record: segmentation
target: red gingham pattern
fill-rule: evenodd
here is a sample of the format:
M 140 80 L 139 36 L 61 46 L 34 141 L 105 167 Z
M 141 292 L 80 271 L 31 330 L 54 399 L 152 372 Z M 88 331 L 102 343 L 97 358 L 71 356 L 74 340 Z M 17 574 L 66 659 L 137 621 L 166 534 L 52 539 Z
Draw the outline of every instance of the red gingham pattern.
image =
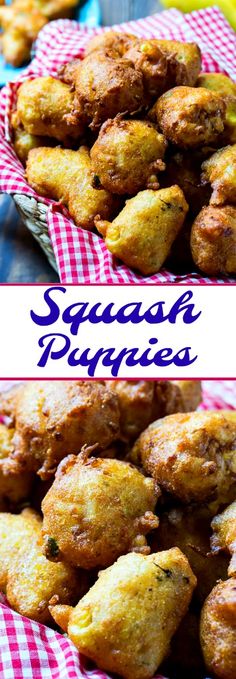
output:
M 0 679 L 111 679 L 111 676 L 93 666 L 79 653 L 67 637 L 60 634 L 45 626 L 32 621 L 19 615 L 9 608 L 4 597 L 0 594 Z M 236 381 L 222 381 L 203 381 L 203 399 L 200 409 L 236 409 Z M 0 389 L 4 389 L 10 386 L 9 382 L 1 382 Z M 165 679 L 159 675 L 156 675 L 155 679 Z
M 41 32 L 36 44 L 36 56 L 17 83 L 11 83 L 3 89 L 0 98 L 0 191 L 12 194 L 17 193 L 37 197 L 40 201 L 48 206 L 47 217 L 48 227 L 60 277 L 62 283 L 103 283 L 112 284 L 133 283 L 154 284 L 158 283 L 215 284 L 236 282 L 234 278 L 209 278 L 193 272 L 183 276 L 178 276 L 164 269 L 152 276 L 144 278 L 121 263 L 109 253 L 101 237 L 76 227 L 65 209 L 56 202 L 38 197 L 28 185 L 24 177 L 24 171 L 10 144 L 9 115 L 15 102 L 17 88 L 20 82 L 28 77 L 50 74 L 56 76 L 59 66 L 77 56 L 83 56 L 84 47 L 92 35 L 108 29 L 100 28 L 89 30 L 72 21 L 66 20 L 48 23 Z M 184 15 L 175 8 L 140 20 L 122 24 L 114 27 L 122 31 L 128 31 L 147 38 L 155 37 L 185 41 L 197 41 L 203 53 L 203 71 L 224 72 L 236 80 L 236 35 L 216 6 Z

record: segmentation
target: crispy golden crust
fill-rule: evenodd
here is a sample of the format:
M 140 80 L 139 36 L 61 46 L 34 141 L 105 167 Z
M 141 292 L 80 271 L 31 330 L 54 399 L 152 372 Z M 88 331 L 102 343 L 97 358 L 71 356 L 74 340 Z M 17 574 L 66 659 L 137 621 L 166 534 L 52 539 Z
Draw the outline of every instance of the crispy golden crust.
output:
M 168 85 L 168 89 L 171 87 L 185 85 L 191 87 L 195 85 L 201 66 L 201 51 L 196 43 L 184 43 L 176 41 L 162 40 L 157 39 L 155 42 L 167 58 L 168 68 L 167 75 Z
M 180 549 L 186 556 L 194 573 L 197 578 L 197 586 L 195 595 L 198 601 L 202 605 L 204 601 L 211 591 L 219 579 L 226 579 L 228 562 L 226 555 L 220 554 L 214 556 L 210 554 L 210 542 L 212 513 L 207 506 L 194 507 L 177 508 L 173 508 L 169 511 L 161 514 L 159 528 L 155 533 L 152 542 L 152 548 L 154 551 L 168 549 L 174 545 Z
M 26 550 L 29 544 L 31 538 L 35 531 L 38 531 L 38 526 L 41 525 L 41 520 L 38 514 L 30 509 L 24 509 L 21 513 L 16 515 L 4 512 L 0 514 L 0 589 L 5 592 L 7 584 L 8 573 L 15 551 L 17 554 L 20 548 Z
M 84 121 L 76 121 L 76 124 L 72 124 L 68 117 L 73 112 L 74 106 L 74 96 L 69 86 L 57 79 L 48 76 L 44 76 L 30 80 L 26 80 L 19 88 L 17 102 L 17 114 L 18 122 L 22 124 L 24 128 L 29 134 L 52 137 L 60 141 L 66 145 L 70 145 L 72 140 L 79 139 L 84 131 Z
M 225 128 L 223 134 L 224 140 L 224 144 L 232 144 L 236 143 L 236 83 L 232 81 L 229 77 L 221 73 L 201 73 L 197 80 L 196 86 L 204 87 L 219 94 L 226 103 L 226 113 Z
M 117 52 L 119 56 L 123 56 L 135 41 L 136 42 L 138 38 L 134 35 L 125 33 L 121 33 L 113 31 L 109 31 L 107 32 L 103 32 L 93 37 L 88 43 L 85 49 L 85 56 L 86 56 L 96 50 L 108 50 L 112 49 Z
M 157 189 L 159 186 L 157 176 L 159 171 L 165 169 L 163 161 L 167 143 L 163 136 L 158 133 L 154 125 L 146 121 L 134 120 L 127 120 L 117 117 L 116 119 L 106 121 L 100 130 L 98 138 L 91 150 L 92 171 L 94 175 L 94 185 L 101 185 L 110 192 L 120 194 L 128 194 L 132 195 L 145 188 Z
M 28 382 L 21 389 L 15 407 L 15 421 L 14 452 L 11 459 L 13 468 L 18 471 L 23 470 L 37 471 L 42 478 L 46 479 L 52 475 L 61 459 L 71 453 L 79 453 L 83 445 L 89 445 L 98 444 L 98 451 L 108 447 L 119 435 L 119 411 L 117 398 L 101 383 L 80 381 L 62 382 L 44 381 L 46 382 Z M 1 401 L 2 412 L 4 412 L 4 394 Z
M 86 590 L 87 578 L 66 564 L 55 564 L 49 563 L 42 553 L 42 538 L 41 534 L 42 520 L 33 510 L 29 509 L 23 511 L 21 515 L 0 514 L 0 531 L 1 535 L 0 558 L 1 588 L 3 587 L 10 605 L 19 613 L 36 621 L 46 623 L 50 622 L 51 618 L 48 608 L 49 602 L 54 596 L 56 602 L 61 601 L 62 604 L 73 603 L 78 600 L 78 596 L 82 596 Z
M 213 205 L 203 208 L 193 223 L 191 234 L 191 251 L 194 262 L 199 269 L 208 275 L 227 274 L 236 274 L 236 200 L 235 207 L 228 205 L 221 207 L 217 207 Z
M 220 498 L 222 502 L 226 502 L 235 479 L 236 433 L 236 424 L 225 417 L 218 411 L 207 411 L 203 412 L 171 415 L 153 423 L 142 433 L 136 442 L 131 453 L 131 461 L 142 464 L 146 472 L 150 474 L 163 488 L 184 502 L 189 502 L 193 501 L 202 502 L 211 498 Z
M 236 205 L 236 143 L 232 146 L 228 146 L 217 151 L 207 160 L 202 165 L 202 180 L 211 184 L 213 190 L 210 201 L 211 204 L 221 206 L 230 203 Z
M 180 86 L 172 89 L 161 96 L 157 102 L 156 107 L 157 120 L 161 130 L 168 140 L 177 145 L 183 148 L 194 148 L 216 142 L 219 135 L 223 132 L 226 106 L 223 100 L 215 93 L 203 88 L 195 88 Z
M 72 70 L 69 63 L 61 73 L 61 77 L 66 81 L 70 80 L 75 88 L 75 119 L 76 117 L 76 110 L 79 119 L 82 111 L 90 125 L 90 129 L 97 129 L 109 118 L 113 118 L 119 113 L 125 112 L 132 113 L 139 110 L 144 104 L 144 99 L 143 78 L 141 73 L 135 69 L 131 61 L 124 58 L 119 57 L 112 51 L 103 52 L 95 51 L 90 54 L 82 61 L 73 62 Z
M 17 112 L 15 111 L 11 117 L 11 121 L 13 136 L 13 143 L 16 154 L 23 164 L 25 165 L 28 157 L 29 151 L 34 148 L 38 148 L 40 146 L 45 146 L 45 137 L 33 135 L 27 132 L 24 128 L 22 124 L 18 122 Z M 48 137 L 48 144 L 50 145 L 51 141 Z
M 220 514 L 215 517 L 212 522 L 213 535 L 211 539 L 211 544 L 212 552 L 218 554 L 219 551 L 223 550 L 227 551 L 231 555 L 231 559 L 228 570 L 228 576 L 236 576 L 236 501 L 235 501 L 230 505 Z
M 142 73 L 143 78 L 145 98 L 147 102 L 152 101 L 160 95 L 166 89 L 168 61 L 164 53 L 160 48 L 156 40 L 149 40 L 139 39 L 134 43 L 126 53 L 125 57 L 133 63 L 136 69 Z
M 50 560 L 64 560 L 76 566 L 88 569 L 110 565 L 122 554 L 132 550 L 149 553 L 145 536 L 147 532 L 158 526 L 158 520 L 153 513 L 158 495 L 152 480 L 144 476 L 127 462 L 111 459 L 88 458 L 86 452 L 77 457 L 70 456 L 64 460 L 59 467 L 54 481 L 42 503 L 45 553 Z
M 10 457 L 14 450 L 14 446 L 12 441 L 15 431 L 13 428 L 8 428 L 4 425 L 0 423 L 0 510 L 2 511 L 16 507 L 19 503 L 24 501 L 29 498 L 33 482 L 33 476 L 30 472 L 16 473 L 11 468 L 11 462 Z
M 236 645 L 236 578 L 231 578 L 230 580 L 220 583 L 212 590 L 203 607 L 201 617 L 200 636 L 202 649 L 206 666 L 211 673 L 218 679 L 235 679 L 236 673 L 236 655 L 235 651 Z
M 47 20 L 34 3 L 29 0 L 16 0 L 9 6 L 0 7 L 0 25 L 3 30 L 3 34 L 1 38 L 1 49 L 6 62 L 17 68 L 30 59 L 31 47 L 39 32 L 47 22 Z
M 177 412 L 187 412 L 196 409 L 201 400 L 201 381 L 181 381 L 125 380 L 115 380 L 107 382 L 107 386 L 116 393 L 119 402 L 120 416 L 120 423 L 122 438 L 128 441 L 133 441 L 151 422 L 160 417 Z
M 105 242 L 108 250 L 118 257 L 127 265 L 139 271 L 144 275 L 150 275 L 156 273 L 161 267 L 168 255 L 172 244 L 183 224 L 188 208 L 182 191 L 177 185 L 157 191 L 149 190 L 140 192 L 134 197 L 127 201 L 125 207 L 113 222 L 95 220 L 97 229 L 105 236 Z
M 77 152 L 68 149 L 54 148 L 40 148 L 30 151 L 26 168 L 26 174 L 29 184 L 40 194 L 60 201 L 65 204 L 78 227 L 91 231 L 94 227 L 95 218 L 98 214 L 102 218 L 112 218 L 117 210 L 117 198 L 105 190 L 98 190 L 92 187 L 91 161 L 88 148 L 82 145 Z
M 95 661 L 102 669 L 116 673 L 127 679 L 151 679 L 168 651 L 170 641 L 188 607 L 196 580 L 184 555 L 177 548 L 147 556 L 136 554 L 129 554 L 119 558 L 115 564 L 101 573 L 99 579 L 77 606 L 66 613 L 65 607 L 52 609 L 52 614 L 58 623 L 67 624 L 69 637 L 82 653 Z

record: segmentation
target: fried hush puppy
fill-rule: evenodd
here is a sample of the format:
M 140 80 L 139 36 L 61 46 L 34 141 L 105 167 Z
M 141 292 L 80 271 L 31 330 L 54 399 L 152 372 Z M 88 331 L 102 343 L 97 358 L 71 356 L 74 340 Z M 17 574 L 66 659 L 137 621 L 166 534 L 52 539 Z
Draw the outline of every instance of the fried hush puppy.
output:
M 122 554 L 132 550 L 149 553 L 145 535 L 153 528 L 158 527 L 158 519 L 153 513 L 159 492 L 155 487 L 153 480 L 145 477 L 129 463 L 119 460 L 88 457 L 90 450 L 86 449 L 78 457 L 70 456 L 64 459 L 58 469 L 53 483 L 42 503 L 45 554 L 48 559 L 67 561 L 75 566 L 89 569 L 109 566 Z
M 23 385 L 13 403 L 12 418 L 15 424 L 15 434 L 13 438 L 14 451 L 11 456 L 12 468 L 16 471 L 37 471 L 40 477 L 45 480 L 54 474 L 55 470 L 62 458 L 71 453 L 79 453 L 82 447 L 86 444 L 91 446 L 97 444 L 98 451 L 109 447 L 119 436 L 119 415 L 118 398 L 104 384 L 96 382 L 76 381 L 70 382 L 64 381 L 29 382 Z M 10 397 L 2 393 L 0 404 L 0 410 L 3 414 L 9 410 Z
M 41 526 L 41 520 L 38 514 L 30 509 L 26 508 L 19 514 L 13 514 L 5 512 L 0 512 L 0 588 L 5 594 L 6 592 L 8 573 L 14 553 L 19 551 L 20 547 L 24 552 L 27 548 L 34 533 L 38 531 L 38 526 Z
M 168 88 L 184 85 L 192 87 L 196 84 L 196 81 L 201 68 L 201 53 L 197 43 L 184 43 L 176 41 L 162 40 L 157 39 L 155 42 L 159 47 L 166 57 L 168 66 L 167 70 Z
M 200 637 L 205 663 L 209 672 L 214 674 L 217 679 L 235 679 L 236 671 L 236 578 L 232 578 L 216 585 L 207 599 L 202 609 L 200 631 Z
M 115 219 L 111 222 L 95 219 L 95 224 L 99 232 L 104 236 L 106 245 L 109 251 L 124 262 L 127 266 L 136 269 L 144 275 L 150 275 L 156 273 L 165 261 L 173 243 L 184 222 L 188 209 L 183 193 L 177 185 L 157 191 L 149 190 L 140 192 L 134 197 L 127 201 L 125 207 Z
M 205 183 L 209 182 L 211 184 L 213 191 L 210 200 L 210 204 L 218 206 L 230 204 L 236 205 L 236 144 L 223 148 L 217 151 L 208 159 L 202 164 L 202 181 Z
M 228 570 L 228 576 L 236 576 L 236 501 L 235 501 L 230 505 L 220 514 L 215 517 L 212 522 L 213 535 L 211 539 L 211 546 L 212 552 L 218 554 L 222 550 L 228 551 L 232 558 Z
M 107 386 L 117 395 L 119 403 L 120 417 L 120 425 L 122 438 L 126 441 L 134 441 L 145 428 L 153 421 L 160 417 L 177 412 L 187 412 L 196 409 L 201 400 L 201 383 L 197 381 L 165 381 L 143 380 L 116 380 L 107 382 Z
M 111 49 L 118 53 L 118 55 L 122 57 L 129 49 L 133 43 L 137 41 L 137 37 L 131 34 L 112 31 L 105 31 L 93 37 L 88 43 L 85 49 L 85 57 L 91 53 L 96 50 L 102 50 L 106 51 Z
M 17 68 L 30 59 L 31 48 L 39 32 L 47 22 L 47 20 L 31 0 L 16 0 L 9 6 L 0 7 L 0 27 L 4 30 L 1 39 L 1 50 L 6 62 Z
M 98 189 L 100 185 L 108 191 L 122 195 L 127 194 L 133 195 L 146 188 L 153 189 L 159 189 L 157 173 L 165 168 L 163 161 L 167 143 L 163 135 L 159 134 L 155 126 L 147 121 L 135 120 L 126 120 L 118 116 L 113 120 L 109 120 L 104 123 L 97 139 L 91 150 L 91 157 L 93 177 L 93 184 Z
M 212 516 L 210 509 L 204 505 L 199 507 L 191 506 L 183 508 L 179 507 L 172 508 L 161 515 L 159 528 L 153 536 L 152 543 L 152 550 L 164 550 L 168 549 L 174 545 L 180 549 L 185 554 L 194 573 L 197 578 L 197 585 L 195 595 L 196 600 L 202 605 L 216 583 L 220 579 L 227 579 L 227 575 L 228 559 L 226 555 L 218 553 L 215 557 L 210 553 L 211 522 Z
M 130 49 L 125 53 L 125 58 L 132 62 L 136 70 L 142 73 L 143 79 L 145 99 L 146 99 L 147 103 L 151 102 L 161 94 L 165 90 L 167 78 L 167 60 L 165 55 L 158 45 L 158 41 L 154 40 L 148 40 L 140 39 L 131 45 Z
M 185 148 L 196 148 L 203 145 L 208 145 L 215 142 L 224 129 L 225 113 L 226 106 L 224 102 L 218 94 L 203 88 L 195 88 L 180 86 L 172 89 L 162 95 L 158 100 L 156 106 L 156 112 L 157 120 L 161 130 L 168 140 L 180 147 Z
M 22 474 L 21 473 L 17 474 L 11 472 L 11 466 L 9 463 L 9 459 L 14 450 L 14 446 L 12 441 L 15 431 L 13 428 L 7 428 L 4 424 L 0 424 L 0 508 L 2 512 L 7 508 L 15 506 L 29 497 L 33 481 L 33 476 L 30 472 Z
M 140 436 L 134 445 L 129 458 L 135 464 L 141 464 L 146 472 L 151 475 L 161 487 L 183 502 L 188 503 L 192 501 L 201 502 L 216 499 L 226 503 L 236 478 L 236 424 L 218 411 L 207 411 L 194 413 L 170 415 L 151 424 Z
M 109 568 L 101 572 L 97 581 L 76 607 L 56 606 L 51 608 L 52 615 L 58 624 L 67 631 L 69 637 L 81 653 L 96 662 L 101 669 L 116 673 L 127 679 L 151 679 L 168 652 L 171 639 L 188 608 L 196 581 L 186 558 L 179 549 L 175 548 L 170 550 L 147 556 L 133 553 L 121 557 Z
M 226 112 L 225 127 L 223 135 L 224 137 L 225 143 L 232 144 L 236 143 L 236 83 L 232 81 L 229 77 L 221 73 L 201 73 L 197 80 L 196 87 L 203 87 L 213 91 L 217 92 L 226 103 Z
M 112 50 L 105 53 L 101 51 L 94 51 L 82 60 L 74 60 L 71 68 L 70 64 L 66 65 L 60 72 L 61 79 L 75 87 L 74 114 L 68 118 L 74 121 L 80 120 L 84 115 L 92 131 L 98 129 L 108 118 L 113 118 L 118 114 L 123 112 L 130 113 L 136 112 L 144 106 L 144 93 L 142 72 L 135 70 L 133 62 L 121 57 L 117 57 Z
M 6 515 L 12 517 L 12 521 L 5 522 L 5 514 L 0 514 L 0 527 L 2 521 L 9 532 L 4 538 L 3 529 L 0 528 L 2 534 L 1 549 L 5 548 L 6 557 L 2 556 L 6 574 L 6 596 L 11 607 L 19 613 L 36 621 L 46 624 L 51 622 L 51 616 L 48 609 L 49 601 L 54 597 L 59 602 L 66 604 L 74 602 L 85 593 L 87 580 L 85 575 L 74 569 L 67 564 L 51 564 L 42 553 L 42 537 L 41 533 L 42 519 L 33 510 L 27 509 L 20 515 Z M 6 552 L 11 546 L 11 531 L 13 533 L 11 555 Z
M 82 145 L 77 151 L 59 148 L 49 148 L 43 147 L 31 150 L 29 153 L 26 169 L 26 176 L 29 184 L 39 194 L 61 202 L 66 206 L 77 227 L 89 230 L 94 230 L 95 218 L 98 214 L 103 219 L 112 218 L 117 211 L 117 198 L 105 190 L 96 190 L 92 185 L 91 163 L 89 149 Z
M 15 111 L 11 117 L 11 122 L 13 133 L 13 144 L 16 154 L 22 163 L 25 165 L 28 157 L 29 151 L 33 149 L 41 146 L 45 146 L 46 141 L 45 137 L 33 135 L 26 131 L 21 123 L 19 125 L 17 113 Z M 48 144 L 51 145 L 51 141 L 48 137 Z
M 50 76 L 45 76 L 25 81 L 19 88 L 18 93 L 16 110 L 18 123 L 21 123 L 28 134 L 52 137 L 69 146 L 73 140 L 77 140 L 82 134 L 84 130 L 84 126 L 83 122 L 78 122 L 74 124 L 68 122 L 68 115 L 73 111 L 74 105 L 74 96 L 69 87 L 69 86 L 57 79 Z
M 209 275 L 228 274 L 236 274 L 236 200 L 235 206 L 227 205 L 219 207 L 212 205 L 203 208 L 195 220 L 192 226 L 190 242 L 192 255 L 194 263 L 200 270 Z

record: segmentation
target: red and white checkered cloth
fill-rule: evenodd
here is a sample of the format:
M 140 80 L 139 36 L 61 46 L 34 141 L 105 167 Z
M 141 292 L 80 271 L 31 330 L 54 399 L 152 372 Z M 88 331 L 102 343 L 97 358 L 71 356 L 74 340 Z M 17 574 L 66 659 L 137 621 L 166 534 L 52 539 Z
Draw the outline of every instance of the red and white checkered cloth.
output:
M 235 282 L 234 278 L 220 279 L 204 277 L 194 272 L 183 276 L 177 276 L 164 269 L 150 277 L 144 278 L 129 269 L 110 254 L 101 237 L 76 227 L 65 209 L 53 201 L 44 199 L 40 197 L 40 201 L 48 205 L 47 219 L 49 231 L 60 277 L 61 283 L 105 283 L 109 284 L 130 283 L 182 283 L 191 284 L 200 283 L 205 284 Z M 36 57 L 26 70 L 18 83 L 11 84 L 3 89 L 0 98 L 0 191 L 11 194 L 18 193 L 35 197 L 34 192 L 25 181 L 23 168 L 10 145 L 9 122 L 9 114 L 15 101 L 18 84 L 29 76 L 34 77 L 49 74 L 55 76 L 59 66 L 78 56 L 83 56 L 84 47 L 92 35 L 105 30 L 100 28 L 89 30 L 72 21 L 66 20 L 49 23 L 41 32 L 36 45 Z M 175 8 L 146 18 L 116 26 L 120 31 L 128 31 L 140 36 L 150 38 L 156 37 L 184 41 L 197 41 L 203 53 L 203 71 L 223 72 L 236 80 L 236 35 L 216 6 L 184 15 Z
M 80 655 L 67 637 L 57 633 L 51 629 L 21 616 L 10 609 L 4 597 L 0 595 L 0 679 L 111 679 L 111 676 L 95 668 Z M 236 380 L 221 381 L 203 381 L 203 399 L 200 409 L 231 409 L 236 410 Z M 13 383 L 0 383 L 0 389 L 8 387 Z M 159 675 L 156 675 L 155 679 L 165 679 Z

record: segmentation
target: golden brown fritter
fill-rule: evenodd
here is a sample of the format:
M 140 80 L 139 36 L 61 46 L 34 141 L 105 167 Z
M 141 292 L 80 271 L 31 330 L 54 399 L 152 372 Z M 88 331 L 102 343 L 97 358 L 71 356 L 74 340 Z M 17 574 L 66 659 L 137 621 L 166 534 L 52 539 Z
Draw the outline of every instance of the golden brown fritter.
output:
M 141 73 L 135 69 L 131 61 L 121 57 L 114 58 L 114 52 L 110 51 L 104 52 L 95 51 L 90 54 L 82 61 L 73 62 L 72 69 L 69 63 L 60 73 L 62 80 L 69 82 L 75 87 L 75 106 L 74 117 L 75 121 L 81 119 L 84 115 L 89 123 L 91 129 L 95 130 L 100 127 L 102 123 L 122 112 L 133 113 L 137 111 L 144 106 L 144 99 L 143 78 Z
M 201 616 L 200 637 L 205 663 L 209 672 L 214 674 L 217 679 L 235 679 L 236 673 L 236 655 L 235 651 L 236 647 L 236 577 L 220 583 L 212 590 L 203 607 Z
M 127 441 L 134 441 L 141 432 L 154 420 L 165 415 L 177 412 L 187 412 L 196 409 L 201 400 L 201 382 L 188 380 L 182 381 L 126 380 L 120 380 L 108 381 L 107 385 L 118 397 L 120 413 L 120 425 L 122 438 Z
M 236 144 L 228 146 L 217 151 L 208 159 L 202 164 L 202 168 L 203 172 L 202 177 L 203 182 L 208 182 L 211 184 L 213 191 L 210 201 L 212 205 L 226 205 L 231 203 L 236 205 Z
M 87 580 L 85 575 L 66 564 L 55 564 L 49 563 L 42 553 L 42 520 L 38 514 L 31 509 L 26 509 L 19 515 L 0 513 L 0 586 L 5 592 L 10 605 L 19 613 L 36 621 L 46 623 L 50 622 L 51 618 L 48 608 L 49 601 L 52 597 L 56 597 L 56 601 L 70 604 L 78 600 L 78 596 L 82 596 L 86 590 Z
M 147 103 L 158 97 L 167 87 L 167 72 L 168 62 L 164 53 L 158 45 L 158 41 L 152 40 L 138 39 L 125 54 L 125 58 L 130 60 L 134 65 L 137 71 L 141 72 L 143 76 L 144 92 Z
M 160 177 L 160 183 L 161 187 L 167 187 L 176 184 L 181 188 L 188 204 L 191 215 L 197 215 L 204 205 L 208 205 L 210 197 L 210 186 L 201 184 L 201 158 L 199 158 L 197 153 L 192 153 L 179 151 L 175 151 L 166 161 L 166 168 Z
M 126 33 L 122 33 L 114 31 L 106 31 L 94 36 L 88 43 L 85 49 L 85 56 L 86 56 L 96 50 L 108 50 L 112 49 L 120 55 L 118 56 L 123 56 L 127 50 L 131 47 L 132 43 L 137 42 L 137 37 L 134 35 Z
M 98 451 L 108 447 L 119 437 L 119 414 L 118 399 L 104 384 L 97 382 L 75 381 L 46 381 L 42 382 L 28 382 L 19 391 L 14 408 L 15 435 L 13 440 L 14 450 L 11 459 L 13 469 L 38 471 L 42 479 L 50 478 L 62 458 L 71 453 L 79 453 L 84 444 L 91 445 L 98 444 Z M 5 395 L 1 394 L 0 411 L 5 413 Z M 6 397 L 6 409 L 9 409 L 9 397 Z
M 168 68 L 167 74 L 168 86 L 166 89 L 171 87 L 185 85 L 191 87 L 195 85 L 201 66 L 201 53 L 197 43 L 185 43 L 176 41 L 162 40 L 157 39 L 155 42 L 167 58 Z
M 157 120 L 161 130 L 168 140 L 180 147 L 185 148 L 196 148 L 203 145 L 208 145 L 215 142 L 224 129 L 225 113 L 226 106 L 223 100 L 215 93 L 203 88 L 195 88 L 180 86 L 172 89 L 161 96 L 158 100 L 156 106 L 156 110 Z
M 157 174 L 166 167 L 163 161 L 167 143 L 163 135 L 159 134 L 155 126 L 147 121 L 135 120 L 126 120 L 118 116 L 113 120 L 109 120 L 104 123 L 97 139 L 91 150 L 92 171 L 94 175 L 93 182 L 95 187 L 102 186 L 112 193 L 133 195 L 144 188 L 159 189 Z
M 204 87 L 219 94 L 226 103 L 226 116 L 224 133 L 223 134 L 225 143 L 232 144 L 236 143 L 236 83 L 232 81 L 229 77 L 221 73 L 201 73 L 197 81 L 196 86 Z
M 236 274 L 236 200 L 235 206 L 227 205 L 220 207 L 212 205 L 203 208 L 193 223 L 191 234 L 191 250 L 193 259 L 195 264 L 200 270 L 209 275 L 228 274 Z
M 33 135 L 27 132 L 22 125 L 18 123 L 18 117 L 16 112 L 14 112 L 11 117 L 11 122 L 13 133 L 13 144 L 16 154 L 23 164 L 25 165 L 28 157 L 29 151 L 34 148 L 41 146 L 45 146 L 45 137 Z M 50 145 L 50 141 L 48 137 L 48 142 Z
M 18 504 L 29 497 L 33 481 L 33 475 L 28 472 L 15 474 L 11 472 L 11 465 L 9 465 L 9 458 L 15 449 L 12 441 L 15 431 L 13 428 L 7 428 L 4 424 L 0 424 L 0 510 L 3 511 Z
M 39 519 L 37 514 L 28 509 L 24 509 L 21 513 L 16 515 L 5 512 L 0 512 L 0 588 L 4 593 L 6 591 L 8 571 L 15 551 L 19 551 L 19 548 L 26 549 L 29 543 L 29 540 L 32 535 L 32 528 L 34 525 L 34 530 L 37 529 Z
M 202 502 L 215 498 L 226 503 L 236 478 L 235 472 L 236 450 L 236 423 L 229 420 L 219 411 L 206 411 L 194 413 L 170 415 L 151 424 L 140 436 L 136 442 L 130 456 L 131 461 L 142 465 L 147 473 L 151 475 L 157 483 L 167 491 L 183 502 L 189 502 L 193 501 Z
M 232 557 L 229 565 L 228 574 L 230 576 L 236 576 L 236 501 L 235 501 L 230 505 L 220 514 L 215 517 L 212 522 L 213 535 L 211 539 L 211 544 L 212 552 L 218 554 L 222 550 L 226 550 Z
M 38 33 L 47 22 L 47 20 L 32 0 L 16 0 L 9 6 L 0 7 L 0 27 L 4 30 L 1 39 L 1 50 L 6 62 L 17 68 L 30 59 L 31 49 L 33 43 L 37 37 Z
M 210 509 L 206 506 L 191 506 L 186 508 L 177 507 L 163 513 L 160 517 L 160 522 L 159 527 L 152 539 L 152 550 L 165 550 L 170 548 L 174 545 L 180 549 L 185 554 L 194 573 L 197 579 L 196 597 L 201 606 L 219 579 L 227 579 L 228 558 L 221 553 L 214 557 L 210 552 L 211 521 L 212 517 Z
M 58 468 L 55 479 L 42 503 L 45 553 L 48 559 L 67 561 L 75 566 L 87 569 L 109 566 L 122 554 L 132 550 L 149 553 L 145 535 L 153 528 L 158 527 L 158 519 L 153 513 L 159 492 L 155 487 L 153 480 L 143 476 L 136 468 L 124 461 L 109 459 L 88 458 L 89 448 L 77 456 L 68 456 Z
M 30 151 L 26 168 L 26 175 L 28 182 L 37 193 L 55 200 L 61 201 L 67 208 L 76 225 L 81 228 L 88 230 L 94 229 L 95 216 L 99 215 L 105 219 L 113 217 L 117 210 L 117 198 L 111 194 L 104 190 L 96 190 L 92 185 L 91 162 L 88 147 L 82 146 L 76 151 L 59 148 L 47 148 L 43 147 Z
M 79 139 L 84 131 L 84 123 L 78 121 L 74 124 L 68 121 L 68 115 L 74 110 L 74 96 L 69 86 L 57 79 L 48 76 L 44 76 L 30 80 L 26 80 L 19 88 L 17 102 L 17 115 L 18 123 L 21 123 L 26 131 L 31 134 L 49 137 L 53 137 L 64 144 L 69 146 L 73 140 Z
M 101 572 L 98 580 L 75 608 L 55 606 L 51 611 L 56 622 L 68 631 L 68 635 L 80 652 L 95 661 L 100 668 L 120 675 L 126 679 L 151 679 L 168 652 L 171 639 L 188 607 L 196 581 L 185 556 L 177 548 L 164 552 L 145 556 L 138 554 L 129 554 L 121 557 L 109 568 Z
M 158 272 L 170 252 L 171 246 L 184 222 L 188 209 L 183 193 L 177 185 L 157 191 L 147 190 L 140 192 L 134 197 L 127 201 L 124 208 L 113 222 L 95 220 L 96 227 L 105 238 L 105 242 L 109 251 L 121 259 L 126 265 L 139 271 L 144 275 L 150 275 Z

